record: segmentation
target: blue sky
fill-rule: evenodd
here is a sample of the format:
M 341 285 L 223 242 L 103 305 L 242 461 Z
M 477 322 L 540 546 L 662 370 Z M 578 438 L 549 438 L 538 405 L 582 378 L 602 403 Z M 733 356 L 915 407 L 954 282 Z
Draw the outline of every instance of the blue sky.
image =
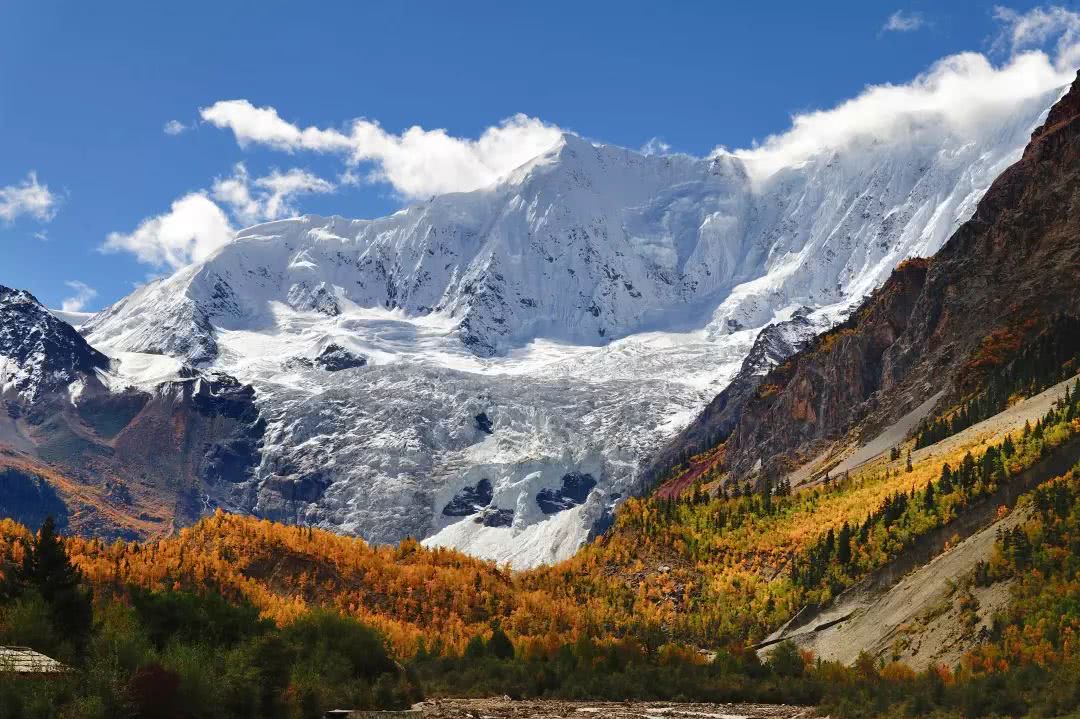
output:
M 7 0 L 0 13 L 0 283 L 29 289 L 52 307 L 79 294 L 70 283 L 85 283 L 83 307 L 95 310 L 125 294 L 149 276 L 170 271 L 192 256 L 192 250 L 171 254 L 141 244 L 162 227 L 144 220 L 168 214 L 174 202 L 198 192 L 200 215 L 175 214 L 171 231 L 191 217 L 207 226 L 205 249 L 214 245 L 219 229 L 296 211 L 370 218 L 397 209 L 411 196 L 469 185 L 515 158 L 515 148 L 486 151 L 467 144 L 521 112 L 519 132 L 490 136 L 514 144 L 518 155 L 560 127 L 596 140 L 637 148 L 658 137 L 671 150 L 706 156 L 718 146 L 741 149 L 790 127 L 793 115 L 835 106 L 873 84 L 909 82 L 939 59 L 965 50 L 983 53 L 993 65 L 1008 62 L 1016 32 L 1035 4 L 1010 2 L 1011 16 L 985 2 L 915 3 L 805 3 L 485 2 L 287 3 L 281 2 L 89 3 Z M 1077 33 L 1077 6 L 1048 12 L 1047 26 L 1031 26 L 1025 42 L 1062 54 L 1062 33 Z M 417 144 L 402 143 L 398 135 L 414 124 L 447 136 L 420 135 Z M 452 157 L 427 172 L 427 147 L 444 148 Z M 463 180 L 460 162 L 480 162 L 478 179 Z M 322 134 L 292 137 L 292 130 L 311 126 Z M 351 123 L 361 117 L 379 125 L 360 125 L 365 141 Z

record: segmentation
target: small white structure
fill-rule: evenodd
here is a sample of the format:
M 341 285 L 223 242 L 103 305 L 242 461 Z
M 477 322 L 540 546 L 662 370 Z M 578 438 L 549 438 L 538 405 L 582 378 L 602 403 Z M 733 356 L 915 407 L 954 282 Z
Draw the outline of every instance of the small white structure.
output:
M 419 719 L 423 714 L 422 710 L 415 708 L 404 710 L 370 710 L 338 709 L 327 711 L 324 715 L 324 719 Z
M 31 676 L 48 676 L 68 673 L 70 668 L 58 661 L 27 647 L 17 646 L 0 646 L 0 674 L 9 673 Z

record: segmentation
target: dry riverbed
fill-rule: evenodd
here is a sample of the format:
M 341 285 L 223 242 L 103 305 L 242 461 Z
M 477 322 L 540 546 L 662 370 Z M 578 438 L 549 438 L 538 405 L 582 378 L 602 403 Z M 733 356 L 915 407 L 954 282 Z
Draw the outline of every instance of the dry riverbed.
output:
M 455 699 L 432 700 L 422 703 L 423 717 L 439 719 L 527 719 L 591 719 L 599 717 L 625 719 L 808 719 L 814 715 L 813 708 L 784 705 L 676 703 L 668 702 L 603 702 L 544 700 L 530 700 L 516 701 L 505 698 Z

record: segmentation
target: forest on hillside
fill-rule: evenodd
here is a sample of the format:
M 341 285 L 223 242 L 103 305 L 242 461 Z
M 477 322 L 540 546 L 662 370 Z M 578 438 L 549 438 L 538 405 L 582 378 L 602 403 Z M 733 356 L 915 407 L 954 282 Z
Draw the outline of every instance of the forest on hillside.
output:
M 999 537 L 992 559 L 962 580 L 960 588 L 1014 579 L 1009 611 L 995 620 L 992 635 L 956 667 L 935 666 L 918 674 L 899 662 L 881 663 L 864 654 L 852 667 L 822 661 L 788 643 L 780 644 L 765 663 L 746 647 L 727 647 L 710 656 L 669 643 L 654 648 L 641 639 L 579 636 L 575 641 L 542 648 L 512 638 L 497 622 L 472 637 L 461 652 L 424 642 L 413 655 L 397 663 L 384 634 L 360 621 L 330 609 L 314 609 L 275 623 L 243 599 L 228 598 L 210 586 L 192 589 L 88 585 L 48 523 L 34 536 L 5 525 L 6 536 L 19 535 L 6 556 L 0 607 L 0 643 L 34 646 L 66 662 L 71 671 L 48 679 L 23 679 L 0 673 L 0 715 L 14 719 L 62 716 L 156 718 L 219 717 L 317 717 L 333 706 L 396 708 L 425 696 L 486 696 L 739 701 L 816 704 L 838 717 L 907 716 L 1056 716 L 1080 709 L 1078 633 L 1080 629 L 1080 467 L 1026 495 L 1032 519 Z
M 144 544 L 57 537 L 48 521 L 36 534 L 7 520 L 0 522 L 0 643 L 32 646 L 68 664 L 74 671 L 41 685 L 7 677 L 0 681 L 0 715 L 93 717 L 316 716 L 331 706 L 401 707 L 424 695 L 734 700 L 820 704 L 838 716 L 861 717 L 896 711 L 923 713 L 931 707 L 965 716 L 1064 711 L 1080 698 L 1061 678 L 1077 668 L 1080 477 L 1075 471 L 1029 494 L 1037 517 L 1001 538 L 993 560 L 968 582 L 992 582 L 1019 577 L 1010 613 L 996 620 L 992 636 L 955 667 L 936 667 L 922 673 L 866 657 L 850 668 L 824 661 L 781 643 L 764 664 L 748 646 L 808 602 L 822 602 L 896 556 L 919 537 L 954 520 L 968 506 L 1080 434 L 1080 384 L 1073 384 L 1048 412 L 1020 433 L 927 467 L 900 461 L 864 475 L 840 477 L 808 491 L 747 491 L 697 485 L 680 497 L 628 500 L 611 531 L 564 563 L 519 574 L 450 550 L 429 550 L 412 541 L 384 548 L 321 531 L 219 513 L 169 539 Z

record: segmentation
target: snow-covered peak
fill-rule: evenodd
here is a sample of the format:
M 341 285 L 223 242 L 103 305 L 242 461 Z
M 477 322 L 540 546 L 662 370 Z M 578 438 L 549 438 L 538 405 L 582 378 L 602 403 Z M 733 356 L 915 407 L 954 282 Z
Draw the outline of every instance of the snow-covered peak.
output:
M 384 218 L 365 220 L 306 216 L 249 227 L 210 258 L 140 291 L 92 319 L 85 328 L 95 342 L 125 350 L 180 354 L 194 362 L 211 362 L 217 355 L 215 328 L 273 327 L 274 306 L 332 316 L 351 306 L 399 310 L 412 317 L 438 317 L 464 346 L 478 356 L 498 356 L 538 338 L 593 346 L 651 329 L 706 327 L 714 334 L 765 325 L 782 306 L 851 304 L 866 294 L 905 256 L 931 254 L 969 213 L 985 188 L 1016 157 L 1056 93 L 1026 103 L 1010 118 L 978 127 L 974 137 L 939 132 L 931 136 L 919 128 L 893 142 L 869 141 L 827 151 L 753 182 L 745 160 L 723 153 L 704 160 L 683 155 L 648 155 L 564 134 L 556 144 L 491 188 L 436 197 Z

